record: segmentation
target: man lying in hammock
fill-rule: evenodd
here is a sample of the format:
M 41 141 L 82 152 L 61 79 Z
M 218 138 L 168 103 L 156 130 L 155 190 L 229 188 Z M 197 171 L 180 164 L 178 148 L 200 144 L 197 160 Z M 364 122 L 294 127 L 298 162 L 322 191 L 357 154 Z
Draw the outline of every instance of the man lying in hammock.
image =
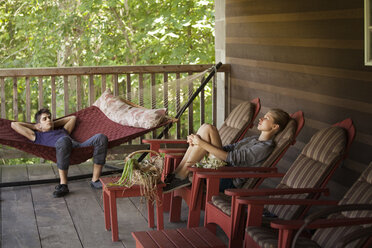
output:
M 97 134 L 82 143 L 77 142 L 70 137 L 70 135 L 75 126 L 76 120 L 76 116 L 69 116 L 53 121 L 51 118 L 51 114 L 48 109 L 42 108 L 35 115 L 36 124 L 33 124 L 21 122 L 12 122 L 11 127 L 17 132 L 35 143 L 56 148 L 56 157 L 60 180 L 60 184 L 56 186 L 52 196 L 57 197 L 61 197 L 69 193 L 67 182 L 67 177 L 71 152 L 73 148 L 81 147 L 94 146 L 93 161 L 93 175 L 92 180 L 90 183 L 91 187 L 98 189 L 103 187 L 99 179 L 102 169 L 102 168 L 105 163 L 107 151 L 107 146 L 108 140 L 106 136 L 102 134 Z
M 289 114 L 280 109 L 271 109 L 259 121 L 257 129 L 261 132 L 259 136 L 248 137 L 236 143 L 222 147 L 222 143 L 217 128 L 211 125 L 207 124 L 202 125 L 196 134 L 188 135 L 187 140 L 189 146 L 182 160 L 174 173 L 168 175 L 165 181 L 166 185 L 163 190 L 164 193 L 170 192 L 176 189 L 190 185 L 191 183 L 188 178 L 189 171 L 187 167 L 191 166 L 198 162 L 207 154 L 212 155 L 218 159 L 227 162 L 227 166 L 248 166 L 257 167 L 270 155 L 274 148 L 273 137 L 279 132 L 284 129 L 290 119 Z M 238 181 L 243 179 L 221 179 L 220 184 L 220 191 L 222 192 L 228 188 L 235 188 L 235 185 L 240 185 L 243 183 Z

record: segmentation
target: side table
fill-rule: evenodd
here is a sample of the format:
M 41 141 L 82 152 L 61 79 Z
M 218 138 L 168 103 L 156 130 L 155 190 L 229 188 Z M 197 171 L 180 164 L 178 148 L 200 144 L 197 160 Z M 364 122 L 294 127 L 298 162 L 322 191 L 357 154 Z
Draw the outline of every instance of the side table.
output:
M 102 184 L 102 188 L 104 211 L 105 225 L 106 231 L 111 229 L 112 233 L 112 241 L 118 241 L 118 231 L 117 208 L 116 199 L 124 197 L 136 197 L 141 196 L 141 191 L 139 185 L 135 185 L 129 188 L 122 186 L 113 186 L 107 187 L 107 184 L 114 183 L 118 181 L 119 177 L 104 177 L 99 179 Z M 161 231 L 164 227 L 163 218 L 162 189 L 165 185 L 162 183 L 157 185 L 156 214 L 157 212 L 157 229 Z M 153 202 L 147 202 L 148 212 L 148 226 L 153 229 L 154 226 L 154 207 Z

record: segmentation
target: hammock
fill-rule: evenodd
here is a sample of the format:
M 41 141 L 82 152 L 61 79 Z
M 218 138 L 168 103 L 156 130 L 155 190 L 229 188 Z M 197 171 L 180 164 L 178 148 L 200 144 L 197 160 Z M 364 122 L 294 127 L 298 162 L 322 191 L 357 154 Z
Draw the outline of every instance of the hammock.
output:
M 92 106 L 71 114 L 77 116 L 76 124 L 74 129 L 70 136 L 75 140 L 79 142 L 83 142 L 97 133 L 105 134 L 108 138 L 108 148 L 114 147 L 138 137 L 158 128 L 166 125 L 172 122 L 172 120 L 167 120 L 156 127 L 149 129 L 127 126 L 122 125 L 112 121 L 98 108 L 94 106 Z M 33 143 L 23 136 L 14 131 L 11 127 L 11 121 L 9 120 L 0 118 L 0 144 L 10 146 L 42 158 L 56 162 L 56 150 L 54 147 L 50 147 Z M 70 165 L 82 163 L 93 156 L 93 147 L 80 147 L 72 150 L 70 161 Z
M 108 149 L 131 140 L 132 139 L 143 135 L 160 127 L 165 126 L 164 130 L 156 137 L 159 139 L 170 129 L 174 121 L 178 119 L 185 111 L 214 75 L 223 63 L 219 62 L 209 70 L 210 74 L 203 81 L 196 91 L 188 97 L 187 103 L 182 106 L 173 119 L 165 121 L 156 127 L 148 129 L 126 126 L 117 123 L 110 120 L 99 108 L 92 106 L 79 111 L 70 115 L 75 115 L 77 119 L 74 129 L 70 136 L 75 140 L 79 142 L 83 142 L 92 136 L 98 133 L 104 133 L 108 138 Z M 12 129 L 10 120 L 0 118 L 0 144 L 10 146 L 42 158 L 56 162 L 56 151 L 54 147 L 51 147 L 35 144 L 16 132 Z M 82 163 L 93 156 L 93 147 L 80 147 L 72 150 L 70 158 L 70 165 Z M 54 179 L 47 179 L 27 181 L 0 183 L 0 188 L 56 182 L 60 179 L 56 178 Z M 204 75 L 208 70 L 197 75 L 192 75 L 182 80 L 187 81 L 192 81 Z M 75 180 L 89 177 L 93 174 L 85 174 L 87 175 L 69 176 L 67 180 Z M 102 172 L 101 175 L 120 172 L 122 170 L 113 170 L 115 171 Z M 144 152 L 138 160 L 139 162 L 148 154 Z M 179 84 L 182 79 L 177 79 Z

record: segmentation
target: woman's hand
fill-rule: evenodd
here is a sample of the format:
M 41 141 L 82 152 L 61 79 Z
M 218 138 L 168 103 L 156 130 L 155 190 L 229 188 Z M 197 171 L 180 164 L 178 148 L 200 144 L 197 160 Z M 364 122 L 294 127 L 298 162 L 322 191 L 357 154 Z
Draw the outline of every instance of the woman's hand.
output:
M 203 141 L 199 135 L 195 134 L 192 134 L 188 136 L 187 139 L 188 143 L 192 146 L 196 145 L 200 145 L 201 141 L 202 143 Z
M 187 143 L 191 146 L 193 146 L 191 135 L 188 135 L 187 138 Z

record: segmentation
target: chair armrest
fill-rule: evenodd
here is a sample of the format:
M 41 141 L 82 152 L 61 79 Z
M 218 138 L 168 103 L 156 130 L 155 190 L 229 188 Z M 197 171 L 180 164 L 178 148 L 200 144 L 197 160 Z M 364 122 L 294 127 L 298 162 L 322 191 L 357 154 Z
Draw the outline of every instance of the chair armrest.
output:
M 209 179 L 222 178 L 265 178 L 282 177 L 286 174 L 283 173 L 268 172 L 266 173 L 255 173 L 252 171 L 244 171 L 240 170 L 228 171 L 220 171 L 214 170 L 214 172 L 199 172 L 197 173 L 198 177 L 203 178 Z
M 370 224 L 372 223 L 372 217 L 345 218 L 333 218 L 325 219 L 322 217 L 326 217 L 331 214 L 341 212 L 348 211 L 363 210 L 372 211 L 372 204 L 347 204 L 345 205 L 340 205 L 323 209 L 312 214 L 303 220 L 292 221 L 284 220 L 276 220 L 271 222 L 271 227 L 279 230 L 279 236 L 284 239 L 288 239 L 289 230 L 297 230 L 297 232 L 293 239 L 293 243 L 295 243 L 297 239 L 304 229 L 330 228 L 334 227 L 359 225 Z M 348 243 L 361 237 L 370 237 L 370 233 L 372 233 L 372 228 L 370 231 L 362 233 L 360 229 L 355 233 L 343 237 L 338 241 L 344 244 Z M 368 241 L 371 242 L 371 237 Z
M 142 143 L 145 143 L 150 144 L 150 150 L 153 150 L 158 152 L 161 144 L 187 144 L 187 142 L 186 140 L 170 139 L 144 139 L 143 138 Z
M 341 205 L 320 210 L 316 212 L 311 214 L 305 218 L 305 222 L 308 223 L 320 218 L 324 218 L 330 215 L 331 214 L 342 212 L 360 210 L 372 211 L 372 204 L 343 204 L 345 205 Z
M 277 172 L 277 168 L 257 167 L 239 167 L 225 166 L 217 169 L 211 169 L 192 167 L 188 167 L 188 170 L 192 172 L 213 172 L 211 173 L 228 172 L 240 171 L 247 172 L 270 172 L 275 173 Z
M 311 229 L 324 228 L 334 227 L 345 226 L 360 225 L 367 224 L 371 224 L 372 222 L 372 217 L 365 217 L 361 218 L 353 218 L 323 219 L 317 220 L 306 226 L 308 227 L 305 227 Z M 298 229 L 304 225 L 305 224 L 304 220 L 276 220 L 271 222 L 271 227 L 277 229 L 294 230 Z
M 173 139 L 143 139 L 142 141 L 143 143 L 156 144 L 187 144 L 187 140 Z
M 357 230 L 350 233 L 338 240 L 337 245 L 337 247 L 345 247 L 350 243 L 354 241 L 362 238 L 366 238 L 369 239 L 365 245 L 364 243 L 364 247 L 371 247 L 372 243 L 372 227 L 367 227 L 369 228 L 364 228 L 361 230 Z
M 309 206 L 316 205 L 337 205 L 339 201 L 325 200 L 301 199 L 276 198 L 267 198 L 263 197 L 259 198 L 245 197 L 240 197 L 242 198 L 237 198 L 237 202 L 238 204 L 247 205 L 311 205 Z
M 329 189 L 325 188 L 326 189 L 320 188 L 287 188 L 289 189 L 283 188 L 278 188 L 274 189 L 229 189 L 225 190 L 225 194 L 227 195 L 234 196 L 238 196 L 242 197 L 247 196 L 260 196 L 281 195 L 296 194 L 313 193 L 323 193 L 326 195 L 330 194 L 329 193 Z

